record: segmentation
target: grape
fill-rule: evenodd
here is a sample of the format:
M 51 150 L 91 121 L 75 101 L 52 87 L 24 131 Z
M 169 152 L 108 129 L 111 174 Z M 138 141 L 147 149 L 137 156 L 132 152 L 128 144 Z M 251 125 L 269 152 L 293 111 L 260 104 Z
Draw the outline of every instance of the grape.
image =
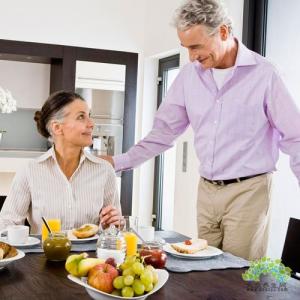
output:
M 131 266 L 134 262 L 135 264 L 136 258 L 136 256 L 134 255 L 130 256 L 127 256 L 125 260 L 125 264 L 130 265 Z
M 134 295 L 134 291 L 132 287 L 127 286 L 123 288 L 122 289 L 121 293 L 123 297 L 133 297 Z
M 120 291 L 116 289 L 114 290 L 113 291 L 111 294 L 117 296 L 121 296 L 121 291 Z
M 127 287 L 128 286 L 132 285 L 134 281 L 134 277 L 132 275 L 128 275 L 124 277 L 124 283 Z
M 117 289 L 122 289 L 124 286 L 124 276 L 117 276 L 113 281 L 113 286 Z
M 150 284 L 145 286 L 145 291 L 147 292 L 149 292 L 154 289 L 152 288 L 154 287 L 152 283 Z
M 153 272 L 155 271 L 155 269 L 152 265 L 148 265 L 144 268 Z
M 105 263 L 109 264 L 116 268 L 117 266 L 115 259 L 111 257 L 110 257 L 106 259 Z
M 136 295 L 143 295 L 145 290 L 145 286 L 144 285 L 141 281 L 142 280 L 136 279 L 135 279 L 132 286 L 134 291 Z
M 131 267 L 129 268 L 128 268 L 124 270 L 123 271 L 122 275 L 125 276 L 130 275 L 134 276 L 135 275 Z
M 141 275 L 140 278 L 142 282 L 144 285 L 148 285 L 152 283 L 153 283 L 153 275 L 151 271 L 149 270 L 144 270 Z
M 135 274 L 140 275 L 144 270 L 144 266 L 143 264 L 139 262 L 135 262 L 132 266 L 132 269 Z

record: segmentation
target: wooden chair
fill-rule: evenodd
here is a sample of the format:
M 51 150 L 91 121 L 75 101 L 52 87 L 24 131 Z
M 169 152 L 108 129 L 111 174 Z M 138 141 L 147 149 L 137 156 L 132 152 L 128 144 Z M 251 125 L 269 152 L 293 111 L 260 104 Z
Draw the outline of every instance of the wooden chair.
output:
M 296 278 L 296 279 L 300 280 L 300 278 L 298 274 L 300 273 L 300 261 L 299 257 L 300 253 L 300 219 L 290 218 L 288 227 L 285 241 L 281 259 L 282 259 L 282 263 L 292 269 L 292 277 Z

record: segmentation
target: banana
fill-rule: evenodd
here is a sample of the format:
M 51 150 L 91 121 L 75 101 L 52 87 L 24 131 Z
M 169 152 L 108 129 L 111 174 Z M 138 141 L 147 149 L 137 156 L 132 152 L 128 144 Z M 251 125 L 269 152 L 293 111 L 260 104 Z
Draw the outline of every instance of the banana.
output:
M 78 254 L 74 254 L 69 256 L 66 261 L 65 265 L 65 269 L 71 274 L 75 276 L 79 276 L 79 272 L 78 267 L 80 261 L 88 257 L 88 254 L 84 252 L 85 253 Z
M 88 271 L 92 268 L 97 265 L 105 262 L 105 260 L 98 258 L 85 258 L 80 261 L 78 265 L 78 276 L 82 277 L 83 276 L 87 276 Z

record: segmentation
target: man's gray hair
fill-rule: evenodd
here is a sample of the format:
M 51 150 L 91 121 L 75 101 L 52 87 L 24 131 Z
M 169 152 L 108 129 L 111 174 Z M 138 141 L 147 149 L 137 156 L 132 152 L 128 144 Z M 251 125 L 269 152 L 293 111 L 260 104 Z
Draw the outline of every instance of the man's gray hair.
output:
M 227 11 L 222 1 L 218 0 L 187 0 L 183 5 L 176 10 L 173 23 L 176 28 L 181 31 L 184 31 L 191 27 L 195 25 L 205 25 L 208 30 L 208 34 L 214 34 L 219 27 L 224 24 L 228 26 L 229 33 L 232 33 L 232 19 L 228 16 Z

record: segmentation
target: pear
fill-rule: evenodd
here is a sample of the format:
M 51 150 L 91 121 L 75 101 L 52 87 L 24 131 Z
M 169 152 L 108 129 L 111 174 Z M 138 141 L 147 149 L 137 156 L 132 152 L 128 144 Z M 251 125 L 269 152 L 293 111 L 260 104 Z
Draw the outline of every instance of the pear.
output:
M 105 260 L 98 258 L 85 258 L 80 261 L 78 265 L 78 276 L 82 277 L 87 275 L 90 269 L 97 265 L 105 262 Z
M 71 274 L 75 276 L 79 276 L 78 267 L 80 261 L 88 257 L 88 254 L 84 252 L 85 253 L 78 254 L 74 254 L 69 256 L 66 261 L 65 265 L 65 269 Z

